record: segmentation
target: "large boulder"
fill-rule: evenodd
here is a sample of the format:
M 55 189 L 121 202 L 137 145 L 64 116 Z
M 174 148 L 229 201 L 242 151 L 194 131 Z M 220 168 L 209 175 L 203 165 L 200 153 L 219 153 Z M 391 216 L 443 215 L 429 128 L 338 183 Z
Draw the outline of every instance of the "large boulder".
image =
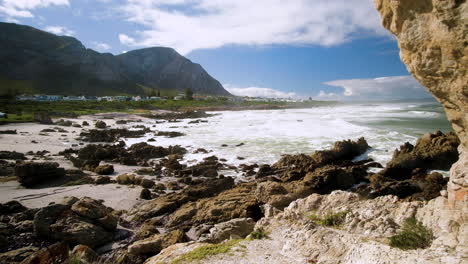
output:
M 223 192 L 214 197 L 201 199 L 197 201 L 187 203 L 170 215 L 167 226 L 172 227 L 188 226 L 204 224 L 216 224 L 222 222 L 228 221 L 235 218 L 251 218 L 257 221 L 263 216 L 260 206 L 256 198 L 255 193 L 256 183 L 254 182 L 241 184 L 232 189 Z
M 34 228 L 35 234 L 39 237 L 60 241 L 65 241 L 71 244 L 82 244 L 93 248 L 112 241 L 113 235 L 117 225 L 117 218 L 112 214 L 111 209 L 107 208 L 99 201 L 86 197 L 79 199 L 70 197 L 57 204 L 53 204 L 40 209 L 34 217 Z
M 94 171 L 96 173 L 100 175 L 110 175 L 114 173 L 114 169 L 113 165 L 105 164 L 107 165 L 101 165 L 95 168 Z
M 458 153 L 457 149 L 460 143 L 458 137 L 452 132 L 445 134 L 439 131 L 431 134 L 426 134 L 419 138 L 414 146 L 407 142 L 394 152 L 392 159 L 387 165 L 382 175 L 395 179 L 407 179 L 411 177 L 411 173 L 414 169 L 419 168 L 427 170 L 446 170 L 450 169 L 451 165 L 458 160 Z
M 15 169 L 15 174 L 22 185 L 26 187 L 30 187 L 34 186 L 38 184 L 46 183 L 48 181 L 56 179 L 65 176 L 65 169 L 59 168 L 59 164 L 54 162 L 44 162 L 40 163 L 30 162 L 24 162 L 16 164 Z
M 107 126 L 107 124 L 103 121 L 100 120 L 95 123 L 95 127 L 101 129 L 105 129 Z
M 186 203 L 197 200 L 202 198 L 214 196 L 223 191 L 232 188 L 234 185 L 234 179 L 229 177 L 214 179 L 196 185 L 186 186 L 181 192 L 168 194 L 144 203 L 135 209 L 132 213 L 135 220 L 143 221 L 154 217 L 173 212 Z

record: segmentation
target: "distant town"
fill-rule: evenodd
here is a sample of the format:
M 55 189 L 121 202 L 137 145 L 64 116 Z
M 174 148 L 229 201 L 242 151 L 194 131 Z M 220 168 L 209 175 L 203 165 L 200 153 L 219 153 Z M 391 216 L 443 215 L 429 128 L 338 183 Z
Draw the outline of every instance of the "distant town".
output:
M 22 95 L 16 96 L 16 101 L 26 101 L 45 102 L 68 101 L 98 101 L 111 102 L 138 101 L 151 101 L 174 100 L 224 100 L 234 102 L 252 101 L 261 102 L 298 102 L 311 101 L 312 97 L 306 100 L 302 99 L 286 98 L 273 98 L 251 97 L 243 97 L 235 96 L 231 97 L 213 96 L 203 96 L 195 95 L 189 99 L 186 94 L 179 94 L 173 97 L 161 96 L 160 97 L 156 96 L 72 96 L 50 95 Z

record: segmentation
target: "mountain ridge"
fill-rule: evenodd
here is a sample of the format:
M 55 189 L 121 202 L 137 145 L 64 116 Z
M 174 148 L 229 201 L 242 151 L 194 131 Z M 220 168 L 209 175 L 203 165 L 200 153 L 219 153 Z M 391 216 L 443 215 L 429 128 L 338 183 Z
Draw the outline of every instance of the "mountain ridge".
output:
M 59 36 L 28 26 L 11 23 L 0 22 L 0 59 L 3 63 L 0 67 L 0 92 L 13 89 L 21 93 L 36 93 L 90 95 L 112 95 L 123 94 L 134 95 L 147 93 L 151 90 L 174 91 L 183 91 L 189 88 L 195 93 L 211 95 L 230 96 L 220 83 L 206 72 L 200 64 L 194 63 L 181 55 L 171 48 L 163 47 L 155 47 L 133 50 L 123 54 L 100 53 L 85 47 L 77 38 L 66 36 Z

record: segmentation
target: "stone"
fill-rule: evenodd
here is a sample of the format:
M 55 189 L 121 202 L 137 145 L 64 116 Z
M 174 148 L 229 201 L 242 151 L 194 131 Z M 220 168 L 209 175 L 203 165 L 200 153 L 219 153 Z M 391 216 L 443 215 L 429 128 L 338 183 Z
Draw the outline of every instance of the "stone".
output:
M 0 216 L 3 215 L 7 215 L 14 214 L 26 211 L 28 209 L 19 202 L 14 200 L 13 200 L 6 203 L 0 204 Z
M 31 246 L 26 246 L 28 247 L 25 247 L 6 252 L 0 253 L 0 263 L 19 263 L 21 262 L 39 250 L 39 248 Z
M 25 160 L 27 159 L 23 153 L 19 153 L 14 151 L 0 151 L 0 159 L 15 160 Z
M 170 232 L 162 234 L 156 234 L 146 239 L 137 241 L 132 244 L 128 247 L 128 253 L 134 255 L 154 255 L 158 253 L 163 249 L 172 245 L 183 241 L 185 236 L 183 232 L 179 230 L 175 230 Z
M 102 184 L 107 184 L 111 183 L 111 178 L 108 176 L 98 176 L 95 181 L 95 184 L 101 185 Z
M 147 188 L 143 188 L 141 192 L 140 193 L 140 198 L 144 200 L 148 200 L 152 199 L 152 197 L 151 190 L 150 192 Z
M 117 176 L 116 180 L 118 184 L 127 185 L 135 184 L 135 180 L 136 176 L 132 174 L 124 174 Z
M 27 187 L 31 187 L 39 184 L 46 183 L 49 181 L 57 179 L 65 175 L 65 171 L 63 168 L 59 168 L 59 164 L 54 162 L 44 162 L 40 163 L 30 162 L 24 162 L 20 163 L 17 163 L 15 167 L 15 174 L 18 178 L 18 180 L 23 186 Z
M 65 243 L 61 242 L 52 245 L 46 248 L 42 248 L 21 262 L 21 264 L 45 264 L 64 263 L 69 257 L 69 246 Z
M 113 165 L 105 164 L 107 165 L 101 165 L 95 168 L 94 170 L 97 174 L 102 175 L 110 175 L 114 173 L 114 169 Z
M 217 224 L 216 224 L 211 228 L 207 237 L 202 239 L 201 242 L 219 243 L 233 236 L 243 238 L 250 234 L 254 229 L 255 225 L 255 221 L 250 218 L 238 218 Z
M 99 257 L 97 253 L 89 247 L 85 245 L 76 245 L 73 249 L 71 253 L 71 256 L 81 261 L 81 262 L 90 263 L 94 263 L 98 258 Z
M 72 244 L 83 244 L 93 248 L 112 241 L 113 235 L 117 225 L 117 218 L 100 202 L 90 198 L 86 197 L 79 199 L 73 197 L 69 197 L 57 204 L 53 204 L 45 207 L 38 210 L 34 217 L 34 232 L 38 237 L 51 239 L 59 241 L 65 241 Z
M 41 124 L 49 124 L 47 125 L 53 124 L 53 122 L 49 114 L 45 112 L 35 112 L 33 118 L 35 122 L 39 122 Z
M 140 187 L 141 186 L 144 188 L 151 188 L 155 185 L 154 181 L 147 179 L 142 179 L 140 183 Z
M 101 129 L 105 129 L 107 126 L 107 124 L 103 121 L 100 120 L 95 123 L 95 127 Z

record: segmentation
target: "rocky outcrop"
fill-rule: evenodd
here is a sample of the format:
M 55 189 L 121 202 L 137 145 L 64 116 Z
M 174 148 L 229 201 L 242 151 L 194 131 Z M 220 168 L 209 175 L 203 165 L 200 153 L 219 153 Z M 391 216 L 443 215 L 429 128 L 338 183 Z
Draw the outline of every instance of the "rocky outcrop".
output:
M 15 169 L 15 174 L 22 185 L 26 187 L 30 187 L 34 186 L 38 184 L 46 183 L 48 181 L 54 180 L 59 178 L 65 176 L 65 169 L 59 168 L 59 164 L 54 162 L 45 162 L 41 163 L 29 162 L 25 162 L 16 164 Z
M 78 244 L 86 245 L 92 247 L 96 247 L 112 241 L 113 237 L 113 233 L 116 229 L 117 225 L 117 218 L 112 214 L 111 209 L 104 206 L 101 202 L 88 198 L 84 198 L 78 199 L 74 197 L 70 197 L 57 204 L 53 204 L 40 209 L 34 216 L 34 229 L 35 233 L 38 237 L 50 239 L 58 241 L 65 241 L 73 245 Z
M 460 139 L 461 144 L 459 148 L 460 154 L 460 160 L 452 166 L 448 186 L 448 204 L 452 210 L 449 218 L 461 228 L 452 230 L 445 225 L 447 233 L 454 232 L 456 237 L 460 234 L 465 234 L 465 239 L 457 241 L 459 245 L 466 244 L 466 219 L 462 218 L 463 212 L 467 210 L 468 184 L 468 93 L 468 76 L 467 72 L 468 58 L 468 50 L 466 44 L 466 31 L 468 8 L 468 2 L 464 0 L 450 0 L 444 1 L 436 0 L 400 1 L 390 0 L 374 0 L 376 8 L 381 13 L 383 26 L 389 30 L 396 36 L 400 49 L 400 56 L 411 74 L 430 91 L 439 102 L 443 105 L 448 118 Z M 454 247 L 453 243 L 449 246 Z

